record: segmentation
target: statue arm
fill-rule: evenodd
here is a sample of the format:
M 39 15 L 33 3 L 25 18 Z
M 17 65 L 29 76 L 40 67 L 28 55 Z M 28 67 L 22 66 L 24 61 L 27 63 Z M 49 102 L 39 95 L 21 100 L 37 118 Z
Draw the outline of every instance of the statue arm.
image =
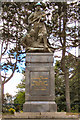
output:
M 34 16 L 34 13 L 32 13 L 28 18 L 28 22 L 30 25 Z
M 41 21 L 42 22 L 46 20 L 46 16 L 45 12 L 43 12 L 41 18 L 40 22 Z

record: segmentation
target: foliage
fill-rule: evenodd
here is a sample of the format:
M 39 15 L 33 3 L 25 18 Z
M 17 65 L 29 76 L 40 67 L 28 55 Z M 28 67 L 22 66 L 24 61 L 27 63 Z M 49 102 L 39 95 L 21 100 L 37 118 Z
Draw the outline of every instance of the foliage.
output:
M 73 73 L 75 74 L 70 80 L 70 87 L 71 89 L 70 88 L 71 96 L 71 101 L 73 109 L 73 111 L 76 110 L 76 112 L 80 112 L 80 60 L 77 60 L 75 65 L 74 68 L 75 72 Z
M 8 93 L 7 92 L 4 96 L 4 100 L 3 109 L 2 108 L 3 113 L 8 113 L 10 108 L 16 109 L 15 108 L 15 107 L 13 103 L 13 96 Z
M 25 101 L 24 102 L 25 92 L 23 91 L 22 91 L 18 92 L 18 93 L 15 100 L 14 101 L 14 102 L 19 104 L 23 104 Z
M 20 84 L 17 85 L 17 88 L 23 90 L 24 90 L 25 86 L 25 79 L 22 79 L 20 83 Z
M 25 92 L 23 91 L 19 91 L 16 95 L 14 100 L 15 108 L 16 106 L 16 111 L 24 110 L 23 109 L 23 105 L 25 101 Z
M 67 56 L 66 57 L 66 67 L 68 68 L 69 76 L 69 80 L 70 92 L 71 108 L 71 112 L 79 112 L 80 110 L 80 90 L 79 92 L 80 86 L 80 75 L 79 77 L 80 73 L 79 75 L 80 67 L 80 60 L 76 59 L 70 54 Z M 56 90 L 56 102 L 58 106 L 58 111 L 66 111 L 66 105 L 65 98 L 66 100 L 65 93 L 65 83 L 63 75 L 65 74 L 61 71 L 61 61 L 56 61 L 55 68 L 55 74 Z M 73 62 L 70 62 L 71 61 Z
M 58 106 L 58 112 L 63 111 L 61 110 L 66 111 L 66 107 L 65 98 L 65 84 L 63 76 L 63 73 L 61 69 L 61 65 L 60 61 L 56 61 L 55 68 L 55 90 L 56 102 Z
M 7 92 L 4 96 L 4 103 L 12 103 L 12 95 L 11 95 L 8 93 Z
M 23 105 L 25 101 L 25 79 L 22 79 L 20 83 L 17 85 L 18 91 L 15 97 L 14 102 L 16 108 L 16 112 L 17 111 L 23 110 Z

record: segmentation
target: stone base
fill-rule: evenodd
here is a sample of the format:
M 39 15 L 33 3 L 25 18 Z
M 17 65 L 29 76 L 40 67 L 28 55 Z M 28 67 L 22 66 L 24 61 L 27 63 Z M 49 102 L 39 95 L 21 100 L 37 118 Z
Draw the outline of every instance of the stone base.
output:
M 30 101 L 32 102 L 28 101 L 30 102 L 25 102 L 23 106 L 24 109 L 22 110 L 25 112 L 56 112 L 57 110 L 57 104 L 54 102 L 50 102 L 44 101 L 40 102 L 42 101 L 38 102 L 40 101 Z
M 68 116 L 66 112 L 24 112 L 22 113 L 15 113 L 15 115 L 9 116 L 11 115 L 5 116 L 1 119 L 3 120 L 79 120 L 79 115 L 69 115 L 68 113 Z
M 25 102 L 23 106 L 23 111 L 26 112 L 56 112 L 57 110 L 57 106 L 55 102 L 55 79 L 54 75 L 53 58 L 53 53 L 27 53 L 26 56 L 26 70 L 25 74 L 26 75 L 25 79 L 26 77 L 25 83 L 26 81 L 25 86 Z

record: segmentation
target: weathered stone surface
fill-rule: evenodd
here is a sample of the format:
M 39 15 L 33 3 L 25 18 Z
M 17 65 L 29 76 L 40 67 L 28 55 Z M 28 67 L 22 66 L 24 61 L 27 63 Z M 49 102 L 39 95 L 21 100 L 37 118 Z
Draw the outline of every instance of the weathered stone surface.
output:
M 2 120 L 33 120 L 31 119 L 36 120 L 47 120 L 45 119 L 50 120 L 79 120 L 79 116 L 77 115 L 67 115 L 66 112 L 25 112 L 23 113 L 15 113 L 15 115 L 13 116 L 4 116 Z
M 54 75 L 54 71 L 53 67 L 44 67 L 44 66 L 42 67 L 38 66 L 40 67 L 36 66 L 38 67 L 29 66 L 28 68 L 27 66 L 26 75 L 26 91 L 25 98 L 26 102 L 28 100 L 32 100 L 30 101 L 35 100 L 35 101 L 37 100 L 41 100 L 39 101 L 43 100 L 46 101 L 50 100 L 52 100 L 50 101 L 55 100 L 55 90 Z
M 55 111 L 53 112 L 57 111 L 57 106 L 55 102 L 49 102 L 43 101 L 45 102 L 41 101 L 43 102 L 39 101 L 41 102 L 37 101 L 36 102 L 34 101 L 30 102 L 26 102 L 24 105 L 24 111 L 29 112 L 34 112 L 32 111 L 37 112 L 41 112 L 39 111 L 43 112 L 47 111 L 48 112 L 52 112 Z M 27 108 L 29 109 L 26 109 Z
M 53 54 L 51 53 L 27 53 L 26 60 L 26 66 L 27 64 L 26 71 L 26 85 L 25 100 L 25 104 L 23 106 L 23 111 L 26 112 L 52 112 L 50 111 L 56 112 L 57 110 L 57 106 L 55 102 L 55 82 L 54 75 L 53 58 Z
M 53 53 L 27 53 L 26 58 L 26 62 L 27 66 L 52 66 L 53 64 Z

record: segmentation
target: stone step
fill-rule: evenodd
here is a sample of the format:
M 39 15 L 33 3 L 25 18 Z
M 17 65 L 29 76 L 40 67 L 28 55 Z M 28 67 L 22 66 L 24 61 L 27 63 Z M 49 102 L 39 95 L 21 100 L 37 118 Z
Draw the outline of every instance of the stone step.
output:
M 5 116 L 1 119 L 4 120 L 80 120 L 79 117 L 79 115 L 67 115 L 66 112 L 26 112 L 22 113 L 15 113 L 15 115 L 9 116 Z
M 1 120 L 80 120 L 79 118 L 24 118 L 22 117 L 20 118 L 21 117 L 17 118 L 12 117 L 14 118 L 10 117 L 8 117 L 0 119 Z
M 50 118 L 52 119 L 48 118 L 3 118 L 0 120 L 80 120 L 79 118 Z

